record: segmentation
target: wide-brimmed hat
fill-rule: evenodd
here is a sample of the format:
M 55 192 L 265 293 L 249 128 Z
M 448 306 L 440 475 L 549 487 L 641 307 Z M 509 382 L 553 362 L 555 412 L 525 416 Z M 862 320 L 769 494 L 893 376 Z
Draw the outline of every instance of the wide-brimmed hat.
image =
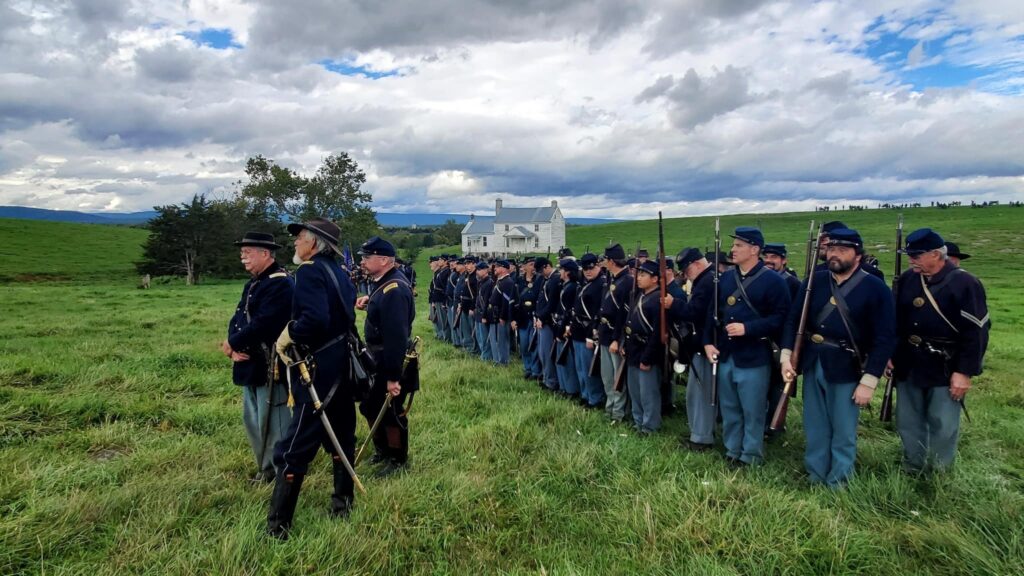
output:
M 951 257 L 956 257 L 961 260 L 965 260 L 971 257 L 971 255 L 967 253 L 961 252 L 959 246 L 953 242 L 947 241 L 944 243 L 947 248 L 947 255 Z
M 288 232 L 293 236 L 297 236 L 303 229 L 308 230 L 327 241 L 330 244 L 336 248 L 339 243 L 340 233 L 340 229 L 336 224 L 325 218 L 321 217 L 317 217 L 305 222 L 299 223 L 292 223 L 287 226 Z
M 234 242 L 234 245 L 240 247 L 255 247 L 262 248 L 273 251 L 282 248 L 282 246 L 274 242 L 274 238 L 273 234 L 260 232 L 250 231 L 245 233 L 241 240 Z

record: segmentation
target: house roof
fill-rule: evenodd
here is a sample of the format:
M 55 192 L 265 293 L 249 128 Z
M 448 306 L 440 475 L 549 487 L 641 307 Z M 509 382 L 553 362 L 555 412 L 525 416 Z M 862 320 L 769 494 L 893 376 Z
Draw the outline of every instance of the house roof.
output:
M 474 217 L 474 219 L 469 221 L 464 229 L 463 228 L 462 234 L 487 234 L 492 235 L 494 232 L 494 217 Z
M 553 218 L 557 208 L 549 206 L 550 207 L 522 208 L 501 208 L 493 222 L 497 224 L 528 223 L 549 223 Z
M 518 226 L 513 228 L 508 232 L 504 234 L 504 237 L 509 238 L 531 238 L 536 237 L 534 233 L 527 230 L 521 226 Z

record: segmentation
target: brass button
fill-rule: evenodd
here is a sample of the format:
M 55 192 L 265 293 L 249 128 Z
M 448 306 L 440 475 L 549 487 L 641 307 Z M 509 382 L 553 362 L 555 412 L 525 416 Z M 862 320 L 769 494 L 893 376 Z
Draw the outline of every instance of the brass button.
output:
M 914 306 L 919 308 L 923 306 L 925 301 L 924 302 L 924 298 L 920 297 L 916 297 L 912 302 Z
M 812 342 L 817 343 L 815 344 L 820 344 L 824 342 L 824 337 L 820 334 L 814 333 L 811 337 Z
M 921 337 L 917 335 L 911 335 L 908 339 L 910 343 L 916 346 L 920 345 L 922 341 Z
M 727 299 L 727 304 L 731 306 L 736 304 L 737 300 L 738 299 L 734 296 L 729 296 Z

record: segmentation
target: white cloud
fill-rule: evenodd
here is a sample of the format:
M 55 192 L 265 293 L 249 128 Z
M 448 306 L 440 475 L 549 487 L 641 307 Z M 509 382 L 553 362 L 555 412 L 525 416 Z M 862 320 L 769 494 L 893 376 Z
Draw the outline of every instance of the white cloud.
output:
M 96 3 L 76 11 L 45 3 L 15 3 L 0 12 L 0 201 L 46 207 L 135 210 L 188 199 L 193 193 L 229 194 L 248 156 L 260 153 L 308 174 L 331 152 L 349 151 L 365 170 L 379 210 L 465 212 L 491 210 L 498 195 L 509 205 L 544 205 L 556 198 L 568 216 L 645 217 L 662 207 L 668 213 L 797 209 L 824 203 L 898 200 L 967 193 L 1002 199 L 1020 195 L 1024 158 L 1017 141 L 1024 128 L 1021 75 L 1012 73 L 1024 60 L 1012 3 L 995 2 L 994 18 L 977 2 L 942 3 L 937 0 L 793 3 L 756 1 L 566 2 L 542 11 L 533 3 L 500 5 L 480 0 L 386 3 L 365 10 L 360 3 L 159 2 L 147 1 Z M 941 63 L 994 67 L 982 81 L 954 88 L 914 90 L 900 78 L 899 62 L 906 58 L 907 69 Z M 868 59 L 864 47 L 885 32 L 917 41 L 915 48 L 891 63 Z M 207 28 L 229 28 L 244 49 L 220 50 L 196 45 L 180 35 Z M 401 72 L 378 80 L 334 74 L 315 62 L 337 58 L 371 70 Z

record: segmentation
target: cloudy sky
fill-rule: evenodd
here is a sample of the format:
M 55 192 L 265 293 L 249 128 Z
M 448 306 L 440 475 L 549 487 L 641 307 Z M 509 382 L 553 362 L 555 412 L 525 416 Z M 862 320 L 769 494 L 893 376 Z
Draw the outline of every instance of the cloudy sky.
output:
M 821 204 L 1024 198 L 1024 3 L 1019 0 L 879 0 L 792 2 L 749 0 L 185 0 L 0 0 L 0 204 L 92 211 L 134 211 L 187 200 L 193 193 L 232 194 L 247 158 L 258 153 L 310 174 L 326 154 L 347 150 L 365 170 L 377 210 L 397 212 L 486 212 L 500 196 L 508 206 L 559 204 L 568 217 L 650 217 L 660 208 L 670 215 L 805 209 Z

